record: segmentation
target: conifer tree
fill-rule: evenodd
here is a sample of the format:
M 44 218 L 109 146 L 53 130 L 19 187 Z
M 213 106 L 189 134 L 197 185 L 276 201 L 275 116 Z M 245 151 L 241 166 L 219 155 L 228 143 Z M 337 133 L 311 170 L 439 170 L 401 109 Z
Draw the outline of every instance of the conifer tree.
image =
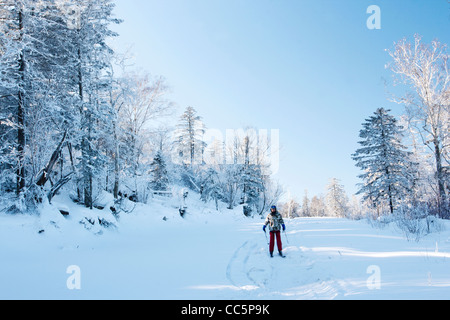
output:
M 77 147 L 81 153 L 79 168 L 82 193 L 78 195 L 86 207 L 93 208 L 94 176 L 100 172 L 105 162 L 104 156 L 99 147 L 100 141 L 108 131 L 107 124 L 111 123 L 105 117 L 112 114 L 107 98 L 111 85 L 111 81 L 106 75 L 110 64 L 110 60 L 113 52 L 106 43 L 106 39 L 117 35 L 110 30 L 110 24 L 120 22 L 112 18 L 112 12 L 114 5 L 111 0 L 91 0 L 87 1 L 75 0 L 70 2 L 79 10 L 77 19 L 71 26 L 74 36 L 74 46 L 75 52 L 72 52 L 72 58 L 76 66 L 74 75 L 78 97 L 77 107 L 79 114 L 79 123 L 80 127 Z
M 414 165 L 409 159 L 411 154 L 401 142 L 403 127 L 398 125 L 395 117 L 389 114 L 389 110 L 380 107 L 363 125 L 363 129 L 359 132 L 362 140 L 358 143 L 362 146 L 352 156 L 356 166 L 365 172 L 359 176 L 363 181 L 360 187 L 358 194 L 364 194 L 363 199 L 367 200 L 376 207 L 387 203 L 392 214 L 397 205 L 399 200 L 412 192 Z
M 179 156 L 182 160 L 184 164 L 188 164 L 192 167 L 195 163 L 199 164 L 203 163 L 203 153 L 206 146 L 203 140 L 203 136 L 205 132 L 205 128 L 200 116 L 197 115 L 197 111 L 193 107 L 188 107 L 181 117 L 177 127 L 175 144 Z
M 151 174 L 150 187 L 151 189 L 157 191 L 167 191 L 169 186 L 169 180 L 167 168 L 166 163 L 162 155 L 162 151 L 158 151 L 155 156 L 152 163 L 150 165 L 150 176 Z

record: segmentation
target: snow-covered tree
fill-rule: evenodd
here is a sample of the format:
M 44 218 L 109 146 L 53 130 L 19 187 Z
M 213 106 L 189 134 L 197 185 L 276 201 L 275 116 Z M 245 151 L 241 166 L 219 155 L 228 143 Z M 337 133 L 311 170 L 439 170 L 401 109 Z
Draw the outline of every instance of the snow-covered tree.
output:
M 360 199 L 355 195 L 352 195 L 351 199 L 350 208 L 350 217 L 353 219 L 357 220 L 362 218 L 363 216 L 363 212 Z
M 302 203 L 302 207 L 301 212 L 302 210 L 302 216 L 307 217 L 311 216 L 310 200 L 309 200 L 308 196 L 308 192 L 306 189 L 305 192 Z
M 107 76 L 111 65 L 112 51 L 106 43 L 107 39 L 117 35 L 110 28 L 110 24 L 120 22 L 112 17 L 112 11 L 115 6 L 111 0 L 74 0 L 60 4 L 64 9 L 76 11 L 77 16 L 68 18 L 68 26 L 73 32 L 73 51 L 70 58 L 75 65 L 74 72 L 74 81 L 78 100 L 76 104 L 79 114 L 79 126 L 77 149 L 81 152 L 78 167 L 81 193 L 77 194 L 86 207 L 93 208 L 95 178 L 99 176 L 105 165 L 106 161 L 104 152 L 100 147 L 101 140 L 105 138 L 106 133 L 111 134 L 112 130 L 109 126 L 112 122 L 108 116 L 114 113 L 110 110 L 109 97 L 111 78 Z
M 57 168 L 54 164 L 58 164 L 61 182 L 66 180 L 77 169 L 79 186 L 78 199 L 92 208 L 93 196 L 93 180 L 96 170 L 101 172 L 104 162 L 103 142 L 109 134 L 108 106 L 105 102 L 105 93 L 109 83 L 106 76 L 112 52 L 106 44 L 106 39 L 115 35 L 109 28 L 109 24 L 117 21 L 111 18 L 114 5 L 111 0 L 51 0 L 47 1 L 25 0 L 2 0 L 0 8 L 0 97 L 1 112 L 0 119 L 2 170 L 2 185 L 6 190 L 11 191 L 11 177 L 16 176 L 16 192 L 20 193 L 26 189 L 34 191 L 36 187 L 44 188 L 45 182 L 51 180 L 52 173 L 41 170 Z M 64 167 L 64 157 L 70 158 L 70 165 Z M 40 196 L 33 194 L 25 198 L 39 200 Z M 62 155 L 62 149 L 67 146 L 68 155 Z M 64 135 L 63 144 L 59 143 Z M 54 155 L 59 149 L 60 155 Z M 46 177 L 42 179 L 42 171 Z
M 450 106 L 450 79 L 449 56 L 447 46 L 437 40 L 432 41 L 431 44 L 423 44 L 421 35 L 415 35 L 413 44 L 409 42 L 405 38 L 396 43 L 393 50 L 388 52 L 392 58 L 392 62 L 388 66 L 402 83 L 409 85 L 412 91 L 399 98 L 394 99 L 398 103 L 405 104 L 410 126 L 414 128 L 419 140 L 427 147 L 429 152 L 434 157 L 435 177 L 437 189 L 438 208 L 442 216 L 449 210 L 448 205 L 449 192 L 450 156 Z
M 214 200 L 217 211 L 219 209 L 218 202 L 220 200 L 223 198 L 223 187 L 220 178 L 219 173 L 213 168 L 211 167 L 206 170 L 202 179 L 201 186 L 201 196 L 202 200 L 206 202 L 210 200 Z
M 313 196 L 310 203 L 310 215 L 314 217 L 321 217 L 326 215 L 326 206 L 324 198 L 321 196 Z
M 260 201 L 261 194 L 264 189 L 264 178 L 261 169 L 258 165 L 250 164 L 242 167 L 242 201 L 245 205 L 244 209 L 247 216 L 252 214 L 250 213 L 256 210 Z
M 346 194 L 343 186 L 341 185 L 339 180 L 333 177 L 327 187 L 326 201 L 327 211 L 328 215 L 332 216 L 341 217 L 346 217 L 348 213 L 349 206 L 348 205 L 348 198 Z
M 204 161 L 203 157 L 206 145 L 203 139 L 203 136 L 205 132 L 205 127 L 200 116 L 199 116 L 194 108 L 189 106 L 181 116 L 175 132 L 175 147 L 181 162 L 190 166 L 191 167 L 195 164 L 202 164 Z
M 155 137 L 151 122 L 169 115 L 172 109 L 172 103 L 166 97 L 168 93 L 169 89 L 163 77 L 152 77 L 148 74 L 128 73 L 123 76 L 118 93 L 119 97 L 117 105 L 118 126 L 119 130 L 118 137 L 120 141 L 120 146 L 119 151 L 122 169 L 127 180 L 123 188 L 131 190 L 139 201 L 143 201 L 145 197 L 142 190 L 141 186 L 145 185 L 146 173 L 149 169 L 148 167 L 153 160 L 149 155 L 161 148 L 161 145 L 155 145 L 152 141 Z
M 31 54 L 42 51 L 37 46 L 36 40 L 39 14 L 36 13 L 31 1 L 3 0 L 0 4 L 0 52 L 1 56 L 0 65 L 0 77 L 1 131 L 2 144 L 1 148 L 2 162 L 2 177 L 7 191 L 12 189 L 12 179 L 16 182 L 14 189 L 18 195 L 24 191 L 27 179 L 26 166 L 27 145 L 26 140 L 26 125 L 28 109 L 35 101 L 35 92 L 36 86 L 32 86 L 32 79 L 40 78 L 35 67 L 35 61 Z
M 243 184 L 242 175 L 242 165 L 232 164 L 226 164 L 221 167 L 221 177 L 223 185 L 223 195 L 224 199 L 228 206 L 226 207 L 229 209 L 233 209 L 237 204 L 241 197 L 242 188 Z
M 71 46 L 65 17 L 54 1 L 4 0 L 0 6 L 0 98 L 1 112 L 0 119 L 2 168 L 1 183 L 7 192 L 11 190 L 11 175 L 15 176 L 17 182 L 15 188 L 17 193 L 33 190 L 36 182 L 35 177 L 48 161 L 64 133 L 73 123 L 70 94 L 72 90 L 67 87 L 70 77 L 69 70 L 74 69 L 68 63 L 68 51 Z M 40 196 L 29 194 L 25 198 L 39 200 Z M 61 175 L 63 166 L 61 161 L 60 169 Z
M 278 210 L 283 216 L 284 217 L 291 219 L 292 218 L 300 217 L 301 215 L 301 206 L 296 199 L 289 194 L 287 198 L 284 202 L 282 202 L 277 205 L 278 209 Z
M 162 152 L 158 151 L 155 156 L 152 163 L 150 165 L 150 172 L 149 170 L 150 178 L 150 189 L 157 191 L 167 191 L 170 183 L 167 168 L 166 162 L 162 156 Z
M 299 203 L 294 199 L 290 199 L 285 205 L 282 209 L 282 211 L 285 211 L 285 215 L 289 218 L 293 218 L 301 216 L 301 207 Z
M 2 190 L 21 192 L 24 187 L 25 172 L 23 167 L 25 142 L 24 137 L 24 119 L 23 115 L 25 107 L 23 98 L 25 81 L 24 35 L 25 31 L 24 20 L 24 6 L 17 1 L 7 0 L 2 0 L 0 4 L 0 107 L 0 118 L 1 178 Z
M 360 168 L 364 173 L 359 176 L 363 181 L 358 194 L 364 194 L 363 199 L 368 200 L 375 206 L 385 203 L 389 205 L 390 212 L 393 213 L 398 201 L 412 192 L 415 170 L 414 165 L 410 160 L 411 153 L 406 151 L 406 147 L 402 145 L 401 140 L 403 127 L 399 126 L 395 117 L 390 115 L 388 110 L 380 108 L 363 124 L 363 128 L 360 132 L 360 137 L 362 140 L 358 142 L 361 146 L 352 156 L 356 162 L 356 166 Z

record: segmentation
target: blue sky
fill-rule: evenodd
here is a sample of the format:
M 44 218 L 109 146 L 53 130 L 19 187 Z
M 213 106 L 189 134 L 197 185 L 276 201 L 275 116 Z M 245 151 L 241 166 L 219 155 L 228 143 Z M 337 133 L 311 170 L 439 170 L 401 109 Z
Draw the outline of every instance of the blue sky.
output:
M 421 34 L 426 43 L 435 38 L 450 45 L 450 4 L 445 0 L 232 0 L 116 0 L 116 16 L 125 22 L 114 28 L 121 36 L 113 41 L 115 50 L 120 52 L 131 46 L 136 68 L 145 70 L 154 75 L 163 75 L 172 89 L 171 99 L 179 106 L 178 115 L 188 106 L 194 107 L 202 117 L 207 127 L 221 130 L 242 128 L 252 126 L 262 129 L 279 129 L 281 149 L 279 171 L 276 178 L 300 201 L 306 188 L 310 196 L 325 193 L 325 187 L 331 177 L 339 178 L 349 194 L 356 192 L 359 172 L 350 156 L 356 150 L 359 131 L 364 120 L 379 107 L 391 108 L 394 114 L 401 114 L 404 108 L 388 101 L 389 93 L 392 89 L 392 74 L 384 68 L 390 57 L 384 50 L 393 47 L 393 43 L 404 37 L 411 39 L 415 33 Z M 366 11 L 370 5 L 378 5 L 381 10 L 381 30 L 369 30 L 365 24 L 369 16 Z

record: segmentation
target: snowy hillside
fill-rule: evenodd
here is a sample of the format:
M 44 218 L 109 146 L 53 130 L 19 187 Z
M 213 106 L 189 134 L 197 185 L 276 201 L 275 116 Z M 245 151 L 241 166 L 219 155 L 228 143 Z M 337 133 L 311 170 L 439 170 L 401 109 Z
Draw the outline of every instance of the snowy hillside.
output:
M 129 214 L 122 213 L 115 225 L 105 228 L 95 224 L 88 231 L 85 225 L 79 223 L 87 214 L 105 217 L 111 220 L 111 215 L 99 210 L 90 211 L 59 197 L 54 200 L 71 213 L 66 219 L 53 208 L 49 207 L 41 217 L 0 215 L 0 299 L 166 299 L 177 300 L 258 299 L 446 299 L 450 298 L 450 238 L 450 228 L 424 238 L 419 242 L 409 242 L 390 226 L 380 229 L 371 227 L 367 222 L 328 218 L 303 218 L 286 221 L 288 233 L 282 235 L 286 259 L 269 257 L 261 220 L 244 218 L 240 207 L 233 211 L 223 209 L 219 212 L 195 199 L 188 198 L 188 213 L 185 219 L 179 217 L 175 204 L 154 200 L 150 206 L 139 205 Z M 79 288 L 69 289 L 73 270 L 77 270 Z

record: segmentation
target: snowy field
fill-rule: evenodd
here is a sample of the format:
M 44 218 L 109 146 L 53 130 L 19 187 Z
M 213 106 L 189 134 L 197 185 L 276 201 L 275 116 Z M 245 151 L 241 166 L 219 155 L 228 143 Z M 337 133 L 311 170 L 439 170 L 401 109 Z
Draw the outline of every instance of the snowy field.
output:
M 440 232 L 425 237 L 418 242 L 408 241 L 392 226 L 373 228 L 367 222 L 328 218 L 305 218 L 286 221 L 288 233 L 282 235 L 286 258 L 268 256 L 266 239 L 262 230 L 262 220 L 243 218 L 239 207 L 234 211 L 224 210 L 220 213 L 196 200 L 188 203 L 190 209 L 185 219 L 180 218 L 174 205 L 155 202 L 147 206 L 137 206 L 131 214 L 122 213 L 115 226 L 106 229 L 96 224 L 89 231 L 79 222 L 86 215 L 109 215 L 97 209 L 91 212 L 58 197 L 54 203 L 60 202 L 71 214 L 69 218 L 64 218 L 53 208 L 49 207 L 41 217 L 0 215 L 0 299 L 112 299 L 205 300 L 354 299 L 450 299 L 450 224 Z M 70 290 L 70 283 L 80 286 Z

